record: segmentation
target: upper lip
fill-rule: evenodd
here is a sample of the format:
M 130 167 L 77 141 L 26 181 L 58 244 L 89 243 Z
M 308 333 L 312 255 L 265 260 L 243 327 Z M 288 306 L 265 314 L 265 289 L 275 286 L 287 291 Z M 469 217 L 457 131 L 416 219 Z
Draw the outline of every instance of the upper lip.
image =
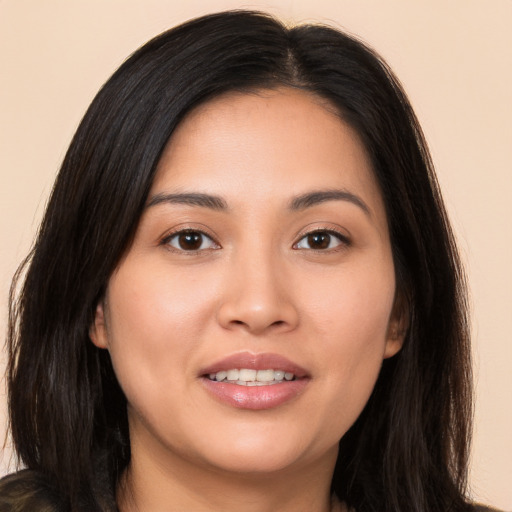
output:
M 207 375 L 232 369 L 245 369 L 264 370 L 268 369 L 279 370 L 292 373 L 298 378 L 309 377 L 308 373 L 305 369 L 281 355 L 270 353 L 260 353 L 256 354 L 248 352 L 240 352 L 217 361 L 201 370 L 201 375 Z

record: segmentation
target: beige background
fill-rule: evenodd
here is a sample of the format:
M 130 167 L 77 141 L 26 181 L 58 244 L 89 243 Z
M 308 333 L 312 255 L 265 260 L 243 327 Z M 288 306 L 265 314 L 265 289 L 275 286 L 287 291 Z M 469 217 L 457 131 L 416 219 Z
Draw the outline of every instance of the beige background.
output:
M 98 88 L 130 52 L 154 35 L 190 17 L 226 8 L 250 7 L 264 9 L 291 21 L 315 20 L 332 23 L 358 35 L 375 47 L 389 62 L 403 82 L 423 126 L 433 154 L 444 194 L 469 272 L 472 295 L 477 404 L 471 483 L 474 497 L 506 510 L 512 510 L 512 176 L 510 158 L 512 143 L 512 0 L 385 0 L 290 0 L 256 1 L 245 4 L 235 0 L 194 0 L 179 2 L 161 0 L 0 0 L 0 327 L 3 339 L 6 321 L 6 297 L 11 276 L 32 240 L 56 171 L 77 124 Z M 0 475 L 9 470 L 10 450 L 0 455 Z M 0 395 L 0 434 L 4 432 L 5 397 Z

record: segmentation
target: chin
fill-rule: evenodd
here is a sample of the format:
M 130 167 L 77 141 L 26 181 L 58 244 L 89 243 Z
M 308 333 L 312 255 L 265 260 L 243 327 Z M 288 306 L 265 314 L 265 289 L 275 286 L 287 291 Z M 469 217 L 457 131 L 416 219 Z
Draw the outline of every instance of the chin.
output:
M 233 437 L 227 442 L 219 440 L 211 442 L 209 450 L 202 453 L 208 460 L 209 464 L 226 471 L 242 474 L 271 474 L 300 466 L 310 459 L 315 459 L 321 453 L 320 449 L 313 449 L 308 443 L 304 443 L 303 437 L 290 435 L 284 436 L 267 431 L 265 435 L 258 435 Z
M 286 471 L 296 466 L 299 462 L 296 456 L 271 453 L 252 452 L 249 454 L 245 453 L 241 454 L 235 450 L 212 459 L 210 463 L 219 469 L 230 473 L 234 473 L 251 476 L 259 475 L 264 476 Z

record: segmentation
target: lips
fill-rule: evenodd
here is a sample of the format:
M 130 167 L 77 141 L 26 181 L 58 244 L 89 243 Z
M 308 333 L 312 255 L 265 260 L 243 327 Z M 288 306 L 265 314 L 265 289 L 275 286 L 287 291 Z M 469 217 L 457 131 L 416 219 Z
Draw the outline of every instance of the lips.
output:
M 268 353 L 254 354 L 247 352 L 235 354 L 216 362 L 201 370 L 200 375 L 201 381 L 208 393 L 216 400 L 233 407 L 243 409 L 258 410 L 275 408 L 288 403 L 302 393 L 310 381 L 310 376 L 306 370 L 283 356 Z M 274 381 L 266 385 L 260 382 L 258 386 L 248 386 L 241 382 L 223 380 L 219 382 L 212 376 L 221 372 L 232 372 L 233 369 L 243 369 L 256 371 L 258 375 L 268 370 L 283 372 L 289 375 L 293 374 L 293 379 L 284 379 L 279 382 Z
M 277 354 L 265 353 L 257 354 L 253 354 L 249 352 L 244 352 L 235 354 L 216 362 L 209 366 L 202 369 L 200 373 L 205 376 L 222 371 L 227 371 L 236 368 L 240 369 L 265 370 L 270 369 L 283 371 L 287 373 L 293 373 L 297 379 L 308 377 L 308 372 L 303 368 L 284 357 Z

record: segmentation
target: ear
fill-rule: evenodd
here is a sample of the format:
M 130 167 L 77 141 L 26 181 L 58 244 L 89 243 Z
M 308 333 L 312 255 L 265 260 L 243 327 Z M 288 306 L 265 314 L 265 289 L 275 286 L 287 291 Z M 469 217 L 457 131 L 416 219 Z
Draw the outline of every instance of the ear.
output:
M 106 323 L 105 318 L 105 305 L 103 300 L 98 303 L 96 308 L 95 317 L 93 322 L 89 330 L 89 336 L 93 344 L 97 347 L 103 349 L 108 349 L 108 336 Z
M 402 348 L 409 326 L 409 310 L 408 301 L 404 298 L 402 294 L 398 294 L 395 299 L 388 327 L 384 358 L 390 358 L 397 354 Z

